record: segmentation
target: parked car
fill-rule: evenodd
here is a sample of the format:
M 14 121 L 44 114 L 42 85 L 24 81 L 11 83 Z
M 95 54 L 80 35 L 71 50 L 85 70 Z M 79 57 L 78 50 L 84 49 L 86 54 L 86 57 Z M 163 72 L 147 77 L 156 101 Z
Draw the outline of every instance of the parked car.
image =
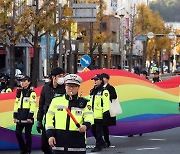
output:
M 180 75 L 180 67 L 178 67 L 174 72 L 175 74 Z

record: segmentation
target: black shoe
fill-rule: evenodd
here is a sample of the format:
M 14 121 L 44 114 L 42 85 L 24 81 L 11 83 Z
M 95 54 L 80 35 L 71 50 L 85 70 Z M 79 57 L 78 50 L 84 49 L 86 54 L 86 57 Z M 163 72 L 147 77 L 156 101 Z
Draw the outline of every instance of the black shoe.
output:
M 95 147 L 90 151 L 93 152 L 98 152 L 102 150 L 102 148 Z
M 111 143 L 109 142 L 107 142 L 106 145 L 107 148 L 111 146 Z
M 133 137 L 133 135 L 128 135 L 128 137 Z
M 139 134 L 139 136 L 142 136 L 142 134 Z
M 107 148 L 107 144 L 105 143 L 101 146 L 102 150 L 103 148 Z
M 20 154 L 26 154 L 26 151 L 21 151 Z

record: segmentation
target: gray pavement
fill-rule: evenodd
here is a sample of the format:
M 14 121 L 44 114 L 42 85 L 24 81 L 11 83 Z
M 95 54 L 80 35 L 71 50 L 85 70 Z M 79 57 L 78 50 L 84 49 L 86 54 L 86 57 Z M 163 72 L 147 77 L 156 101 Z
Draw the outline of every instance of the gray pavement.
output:
M 137 135 L 133 137 L 121 136 L 111 136 L 112 147 L 110 148 L 103 149 L 102 152 L 96 153 L 93 154 L 117 154 L 121 153 L 130 154 L 179 154 L 180 152 L 180 128 L 176 128 L 172 129 L 163 131 L 145 134 L 141 137 Z M 94 138 L 90 137 L 92 138 L 88 138 L 88 146 L 87 153 L 91 154 L 91 150 L 94 145 L 95 141 Z M 0 151 L 0 154 L 17 154 L 20 152 L 18 151 Z M 39 150 L 35 150 L 37 151 L 32 151 L 32 154 L 44 154 Z

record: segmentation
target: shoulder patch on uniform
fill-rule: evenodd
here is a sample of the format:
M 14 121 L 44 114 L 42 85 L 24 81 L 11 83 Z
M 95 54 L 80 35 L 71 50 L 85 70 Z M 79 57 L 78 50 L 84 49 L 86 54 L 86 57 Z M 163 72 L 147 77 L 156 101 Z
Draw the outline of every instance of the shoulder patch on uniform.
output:
M 32 95 L 32 98 L 35 99 L 37 97 L 34 95 Z
M 104 94 L 107 98 L 108 94 L 108 93 L 104 93 Z
M 90 111 L 92 107 L 91 106 L 91 105 L 87 105 L 87 107 Z

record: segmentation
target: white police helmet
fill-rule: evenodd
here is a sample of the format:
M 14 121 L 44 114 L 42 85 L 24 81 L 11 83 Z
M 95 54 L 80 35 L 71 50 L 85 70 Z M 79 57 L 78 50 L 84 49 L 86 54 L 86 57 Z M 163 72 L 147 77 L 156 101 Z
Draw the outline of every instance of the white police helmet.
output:
M 76 74 L 69 74 L 64 77 L 65 83 L 66 84 L 73 84 L 80 85 L 82 82 L 82 78 Z

